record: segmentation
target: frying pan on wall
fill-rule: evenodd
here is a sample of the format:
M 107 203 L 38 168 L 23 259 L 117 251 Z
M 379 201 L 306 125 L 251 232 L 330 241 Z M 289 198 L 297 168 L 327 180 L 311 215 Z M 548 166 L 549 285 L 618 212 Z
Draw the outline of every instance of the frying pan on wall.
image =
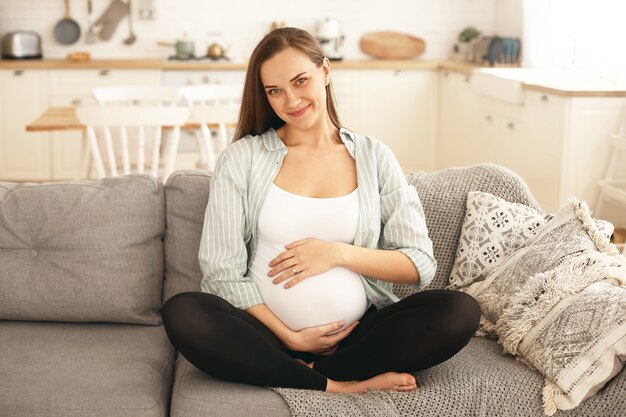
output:
M 64 18 L 57 23 L 54 28 L 54 34 L 55 40 L 61 44 L 68 45 L 76 43 L 80 37 L 81 32 L 80 27 L 76 21 L 71 18 L 70 11 L 70 0 L 64 0 L 65 4 L 65 14 Z

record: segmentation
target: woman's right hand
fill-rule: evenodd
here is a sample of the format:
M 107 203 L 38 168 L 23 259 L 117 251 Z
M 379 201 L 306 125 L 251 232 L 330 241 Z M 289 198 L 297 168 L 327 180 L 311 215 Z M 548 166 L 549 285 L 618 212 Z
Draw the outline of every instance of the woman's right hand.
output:
M 360 322 L 356 321 L 342 330 L 337 332 L 343 325 L 340 321 L 326 325 L 306 328 L 299 331 L 291 332 L 290 337 L 285 341 L 285 345 L 290 349 L 296 351 L 308 352 L 321 355 L 330 355 L 336 351 L 338 343 L 349 335 Z

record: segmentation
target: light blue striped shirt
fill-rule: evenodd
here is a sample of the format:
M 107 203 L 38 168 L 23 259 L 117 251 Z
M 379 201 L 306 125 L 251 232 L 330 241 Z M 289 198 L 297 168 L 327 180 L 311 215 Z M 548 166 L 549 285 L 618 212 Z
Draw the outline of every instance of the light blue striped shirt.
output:
M 199 259 L 203 277 L 201 284 L 201 291 L 217 295 L 242 310 L 264 302 L 262 297 L 248 270 L 254 258 L 258 218 L 261 207 L 288 151 L 275 130 L 271 129 L 259 136 L 247 136 L 229 145 L 219 156 L 212 177 L 199 251 Z M 379 140 L 360 135 L 341 127 L 340 136 L 351 156 L 355 159 L 360 210 L 354 245 L 368 248 L 399 250 L 411 259 L 420 275 L 420 282 L 414 286 L 421 291 L 432 281 L 436 270 L 432 242 L 428 236 L 423 209 L 415 188 L 407 183 L 405 175 L 391 150 Z M 381 308 L 399 300 L 392 292 L 392 283 L 361 275 L 369 303 Z

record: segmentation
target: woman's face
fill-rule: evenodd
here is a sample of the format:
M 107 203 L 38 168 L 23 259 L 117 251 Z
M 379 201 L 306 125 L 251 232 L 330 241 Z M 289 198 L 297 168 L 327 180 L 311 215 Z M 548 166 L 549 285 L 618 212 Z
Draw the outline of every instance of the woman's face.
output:
M 269 103 L 277 115 L 289 125 L 302 130 L 308 129 L 326 121 L 327 115 L 325 86 L 329 83 L 329 76 L 330 66 L 326 57 L 321 67 L 317 67 L 305 53 L 295 48 L 289 47 L 275 55 L 261 65 L 260 72 L 261 80 Z

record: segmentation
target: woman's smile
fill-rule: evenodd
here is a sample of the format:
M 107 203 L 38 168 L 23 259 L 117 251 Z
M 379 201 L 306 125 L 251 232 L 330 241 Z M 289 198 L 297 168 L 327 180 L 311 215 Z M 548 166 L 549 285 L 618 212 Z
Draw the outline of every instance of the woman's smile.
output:
M 295 111 L 296 112 L 289 112 L 287 113 L 291 116 L 298 117 L 304 114 L 306 111 L 310 106 L 310 104 L 303 108 Z

